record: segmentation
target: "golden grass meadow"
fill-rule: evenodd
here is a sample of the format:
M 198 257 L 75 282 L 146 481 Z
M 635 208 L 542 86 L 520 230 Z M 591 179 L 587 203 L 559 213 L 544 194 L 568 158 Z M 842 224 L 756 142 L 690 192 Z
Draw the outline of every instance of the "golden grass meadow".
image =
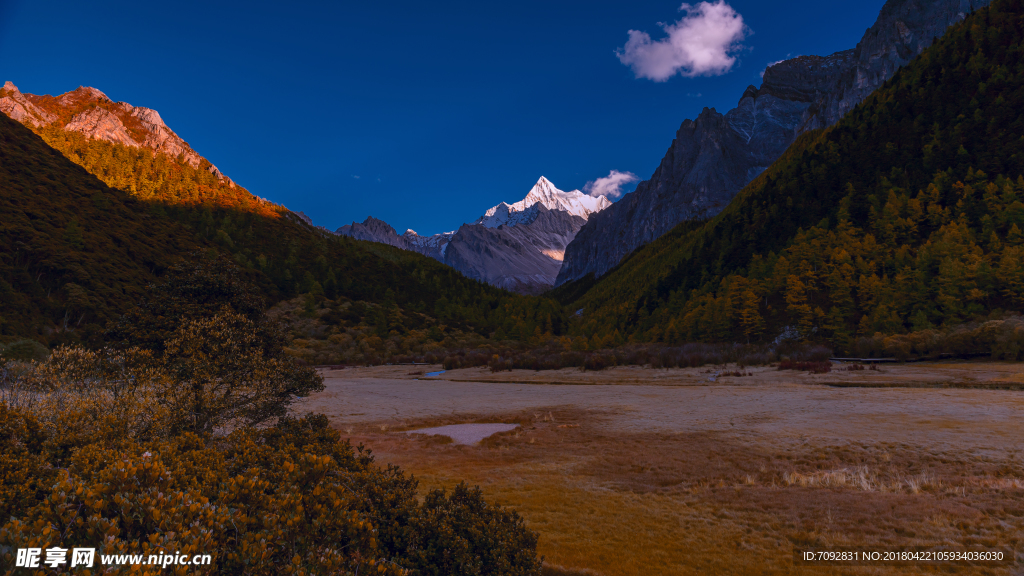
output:
M 423 374 L 440 367 L 392 366 L 325 371 L 326 390 L 307 399 L 302 408 L 326 413 L 343 435 L 372 449 L 379 462 L 397 464 L 421 480 L 421 490 L 453 486 L 461 480 L 480 485 L 493 501 L 515 508 L 540 535 L 538 552 L 544 556 L 546 573 L 621 576 L 660 574 L 897 574 L 938 573 L 937 566 L 810 567 L 794 563 L 793 549 L 859 546 L 874 549 L 915 546 L 988 547 L 1019 548 L 1024 530 L 1024 468 L 1019 437 L 1024 396 L 1012 386 L 1021 379 L 1019 364 L 981 363 L 884 365 L 881 370 L 815 375 L 753 367 L 745 377 L 716 377 L 732 367 L 661 370 L 621 367 L 596 373 L 456 370 L 428 380 Z M 493 435 L 477 445 L 456 445 L 448 437 L 405 433 L 420 428 L 469 422 L 504 422 L 520 424 L 514 431 Z M 1010 566 L 956 566 L 941 573 L 1014 574 Z

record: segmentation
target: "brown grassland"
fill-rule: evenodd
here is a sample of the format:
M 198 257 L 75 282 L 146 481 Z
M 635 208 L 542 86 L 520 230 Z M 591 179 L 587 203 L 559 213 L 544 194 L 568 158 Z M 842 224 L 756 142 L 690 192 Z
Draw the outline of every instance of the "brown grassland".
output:
M 301 409 L 327 413 L 336 429 L 373 450 L 380 463 L 395 463 L 421 480 L 421 489 L 452 486 L 462 479 L 481 486 L 491 500 L 514 507 L 539 534 L 547 574 L 651 575 L 656 574 L 909 574 L 941 572 L 937 567 L 806 567 L 793 564 L 792 549 L 852 545 L 877 549 L 921 545 L 1004 547 L 1017 550 L 1016 566 L 942 568 L 941 573 L 1018 574 L 1024 531 L 1024 475 L 1020 439 L 1024 402 L 1024 366 L 1011 363 L 971 363 L 883 365 L 881 369 L 813 375 L 765 367 L 742 369 L 747 376 L 712 376 L 740 370 L 735 367 L 661 370 L 620 367 L 599 372 L 455 370 L 425 381 L 423 374 L 440 367 L 389 366 L 325 371 L 326 390 L 307 399 Z M 402 433 L 419 428 L 456 423 L 501 421 L 521 424 L 515 431 L 492 436 L 476 446 L 457 445 L 444 437 Z

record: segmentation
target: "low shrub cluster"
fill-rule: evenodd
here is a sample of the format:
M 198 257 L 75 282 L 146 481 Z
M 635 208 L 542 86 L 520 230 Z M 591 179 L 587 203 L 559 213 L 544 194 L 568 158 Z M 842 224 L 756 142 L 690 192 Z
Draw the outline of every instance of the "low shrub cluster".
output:
M 888 335 L 878 334 L 857 339 L 852 346 L 853 353 L 860 358 L 884 357 L 902 360 L 949 357 L 989 356 L 994 359 L 1011 361 L 1024 360 L 1024 317 L 1013 314 L 998 318 L 973 321 L 944 330 L 936 329 L 921 330 L 905 334 Z
M 323 415 L 289 416 L 289 405 L 297 398 L 324 388 L 321 377 L 286 353 L 280 331 L 243 279 L 214 261 L 177 267 L 108 333 L 114 346 L 97 350 L 63 346 L 56 348 L 45 362 L 0 361 L 0 565 L 14 567 L 17 548 L 95 548 L 97 555 L 211 554 L 212 566 L 175 566 L 173 574 L 319 575 L 323 574 L 539 576 L 536 538 L 515 512 L 486 502 L 480 490 L 462 484 L 450 491 L 434 490 L 419 501 L 416 481 L 394 466 L 378 467 L 369 451 L 342 441 Z M 55 567 L 52 573 L 80 573 L 66 564 Z M 156 574 L 161 568 L 144 565 L 141 572 Z
M 134 362 L 111 368 L 110 373 L 137 376 L 142 383 L 128 391 L 117 378 L 77 377 L 54 364 L 78 363 L 79 349 L 60 348 L 48 364 L 4 366 L 0 388 L 0 516 L 0 559 L 12 567 L 17 548 L 97 548 L 97 555 L 180 553 L 213 555 L 212 566 L 188 566 L 189 574 L 340 574 L 367 573 L 397 575 L 476 574 L 538 575 L 535 534 L 526 529 L 517 513 L 486 503 L 479 489 L 460 485 L 451 491 L 432 490 L 421 504 L 417 498 L 417 482 L 395 467 L 377 467 L 369 451 L 343 441 L 324 416 L 283 417 L 270 427 L 242 426 L 203 432 L 178 431 L 176 414 L 149 383 L 166 377 Z M 75 573 L 66 564 L 53 573 Z
M 319 295 L 308 294 L 276 304 L 268 313 L 283 329 L 288 341 L 285 353 L 310 365 L 377 365 L 387 363 L 411 362 L 412 358 L 440 352 L 442 360 L 446 350 L 479 347 L 489 340 L 474 332 L 461 329 L 453 325 L 439 322 L 424 313 L 391 305 L 349 300 L 341 296 L 331 300 Z
M 773 347 L 765 345 L 692 343 L 679 346 L 670 346 L 659 344 L 631 344 L 612 349 L 585 351 L 570 349 L 565 340 L 551 340 L 545 345 L 525 350 L 508 347 L 483 347 L 450 351 L 442 356 L 441 352 L 415 357 L 409 357 L 409 361 L 441 363 L 446 370 L 469 367 L 488 366 L 494 372 L 517 369 L 554 370 L 565 368 L 578 368 L 582 370 L 601 370 L 608 367 L 635 365 L 657 368 L 685 368 L 734 363 L 740 366 L 766 365 L 785 357 L 805 361 L 821 361 L 831 357 L 832 351 L 826 347 L 809 343 L 788 343 Z
M 287 342 L 285 353 L 310 365 L 373 365 L 423 362 L 443 365 L 447 369 L 488 366 L 493 372 L 518 369 L 547 370 L 569 368 L 594 370 L 623 365 L 644 365 L 654 367 L 690 367 L 735 363 L 747 366 L 768 365 L 787 357 L 796 362 L 824 361 L 833 356 L 833 348 L 811 341 L 792 341 L 756 344 L 720 343 L 622 343 L 618 340 L 588 338 L 583 335 L 554 337 L 549 333 L 537 333 L 524 339 L 504 340 L 453 327 L 412 310 L 403 309 L 386 303 L 382 305 L 309 294 L 277 304 L 268 314 L 283 325 Z M 860 358 L 882 357 L 903 360 L 922 358 L 990 356 L 995 359 L 1024 360 L 1024 317 L 997 312 L 995 317 L 972 321 L 958 326 L 892 335 L 879 334 L 854 339 L 843 353 Z
M 832 368 L 832 363 L 828 361 L 795 361 L 787 358 L 780 361 L 778 365 L 778 371 L 786 370 L 807 371 L 814 374 L 822 374 L 829 373 Z
M 17 339 L 9 343 L 5 344 L 0 343 L 0 360 L 19 360 L 17 361 L 45 360 L 49 355 L 49 350 L 42 344 L 37 341 L 29 339 Z

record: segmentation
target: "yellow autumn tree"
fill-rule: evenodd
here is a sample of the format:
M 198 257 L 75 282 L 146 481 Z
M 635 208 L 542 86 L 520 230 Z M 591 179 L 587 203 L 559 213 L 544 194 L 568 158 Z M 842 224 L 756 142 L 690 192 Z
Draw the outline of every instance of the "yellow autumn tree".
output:
M 741 305 L 739 309 L 739 317 L 741 329 L 748 339 L 758 337 L 764 329 L 764 320 L 760 312 L 760 297 L 751 289 L 747 289 L 742 294 Z
M 257 326 L 247 317 L 226 308 L 211 318 L 191 320 L 183 324 L 166 343 L 162 361 L 171 377 L 162 397 L 176 416 L 175 424 L 179 429 L 202 433 L 227 425 L 258 425 L 285 415 L 290 404 L 295 398 L 323 389 L 322 378 L 311 369 L 299 366 L 289 359 L 268 357 L 265 353 Z
M 788 312 L 797 320 L 798 326 L 802 334 L 809 334 L 814 325 L 814 315 L 813 310 L 808 301 L 807 294 L 807 287 L 798 276 L 790 274 L 787 279 L 785 298 Z

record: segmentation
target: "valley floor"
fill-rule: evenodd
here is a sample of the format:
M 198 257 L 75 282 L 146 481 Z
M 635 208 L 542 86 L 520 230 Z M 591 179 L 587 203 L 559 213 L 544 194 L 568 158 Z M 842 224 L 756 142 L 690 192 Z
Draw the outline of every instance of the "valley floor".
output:
M 949 545 L 1016 548 L 1024 547 L 1024 448 L 1020 441 L 1024 418 L 1024 364 L 974 363 L 885 365 L 878 371 L 839 372 L 817 375 L 763 368 L 672 369 L 615 368 L 599 372 L 455 370 L 426 380 L 422 374 L 440 367 L 398 366 L 325 371 L 327 390 L 304 401 L 298 409 L 325 413 L 345 435 L 372 448 L 379 463 L 393 463 L 418 476 L 422 488 L 453 485 L 461 479 L 482 486 L 488 499 L 516 508 L 540 535 L 539 550 L 553 574 L 645 575 L 650 574 L 900 574 L 937 571 L 904 567 L 809 568 L 793 565 L 793 547 Z M 476 421 L 519 423 L 520 427 L 471 447 L 452 444 L 444 437 L 403 434 L 403 430 Z M 959 573 L 1020 574 L 1021 564 L 1011 567 L 960 567 Z M 742 377 L 713 375 L 724 372 L 752 373 Z

